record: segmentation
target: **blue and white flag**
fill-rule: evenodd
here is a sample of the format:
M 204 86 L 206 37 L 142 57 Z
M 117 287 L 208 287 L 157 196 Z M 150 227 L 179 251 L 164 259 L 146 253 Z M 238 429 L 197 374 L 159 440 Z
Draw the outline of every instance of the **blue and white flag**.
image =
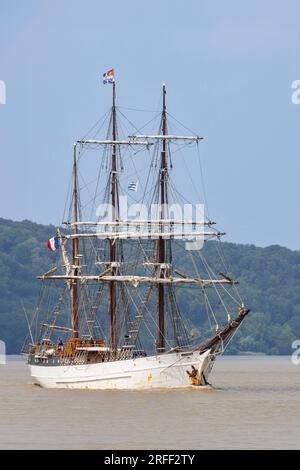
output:
M 114 69 L 111 69 L 103 74 L 103 84 L 111 84 L 115 82 Z
M 138 181 L 136 182 L 131 182 L 128 186 L 128 190 L 132 191 L 137 192 L 138 186 Z

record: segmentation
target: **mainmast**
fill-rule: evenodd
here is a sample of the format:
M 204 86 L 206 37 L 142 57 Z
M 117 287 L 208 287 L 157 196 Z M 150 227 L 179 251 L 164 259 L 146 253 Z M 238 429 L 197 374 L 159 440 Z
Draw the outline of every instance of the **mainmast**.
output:
M 164 286 L 162 283 L 158 285 L 158 327 L 159 325 L 157 351 L 160 353 L 164 351 L 165 347 L 165 297 Z M 166 139 L 162 139 L 161 163 L 160 168 L 160 193 L 159 197 L 160 201 L 160 218 L 162 221 L 165 217 L 166 188 L 167 170 L 166 145 Z M 164 277 L 164 271 L 163 267 L 165 263 L 166 251 L 166 241 L 161 237 L 159 237 L 158 244 L 158 260 L 160 272 L 160 277 Z M 166 114 L 166 88 L 164 83 L 163 86 L 163 99 L 162 122 L 162 134 L 164 137 L 167 133 Z M 162 225 L 162 230 L 165 228 Z
M 78 187 L 77 168 L 76 147 L 75 143 L 73 149 L 73 175 L 74 179 L 73 188 L 73 201 L 74 223 L 74 237 L 72 243 L 72 261 L 74 272 L 74 276 L 78 276 L 78 244 L 79 240 L 77 234 L 78 236 Z M 78 279 L 73 279 L 71 286 L 71 307 L 72 327 L 74 331 L 74 337 L 77 338 L 79 334 L 78 306 Z
M 110 301 L 109 308 L 110 314 L 111 336 L 111 344 L 112 350 L 117 350 L 116 317 L 116 283 L 113 281 L 111 281 L 109 290 L 110 294 Z M 112 144 L 112 148 L 111 171 L 111 193 L 112 215 L 112 222 L 116 222 L 116 175 L 117 167 L 116 144 Z M 110 240 L 110 260 L 111 274 L 114 275 L 116 274 L 116 268 L 115 264 L 116 260 L 116 240 Z M 115 142 L 116 140 L 116 118 L 115 95 L 115 82 L 113 82 L 113 93 L 112 116 L 112 141 Z

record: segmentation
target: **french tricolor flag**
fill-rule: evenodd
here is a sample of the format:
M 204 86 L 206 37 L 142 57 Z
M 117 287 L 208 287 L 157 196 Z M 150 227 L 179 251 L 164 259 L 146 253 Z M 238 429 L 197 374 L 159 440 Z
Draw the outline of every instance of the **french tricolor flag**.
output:
M 59 248 L 60 244 L 59 239 L 58 237 L 54 237 L 50 239 L 49 239 L 47 243 L 48 249 L 52 251 L 56 251 Z

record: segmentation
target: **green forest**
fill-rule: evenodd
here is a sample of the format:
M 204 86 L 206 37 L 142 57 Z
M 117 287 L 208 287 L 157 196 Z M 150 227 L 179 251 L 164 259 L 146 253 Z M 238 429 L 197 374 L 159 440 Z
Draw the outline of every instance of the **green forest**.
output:
M 277 245 L 262 248 L 251 245 L 244 245 L 226 242 L 222 243 L 224 255 L 230 268 L 230 273 L 240 282 L 239 291 L 247 306 L 252 310 L 225 352 L 232 354 L 290 354 L 292 341 L 300 338 L 300 253 Z M 8 354 L 19 354 L 27 332 L 26 320 L 23 309 L 23 305 L 29 317 L 34 307 L 40 286 L 36 276 L 48 270 L 52 263 L 52 254 L 46 247 L 47 240 L 55 234 L 55 227 L 41 225 L 28 221 L 16 222 L 0 218 L 0 339 L 6 342 Z M 193 325 L 197 326 L 197 321 L 195 298 L 187 292 L 184 299 L 185 308 Z M 218 262 L 212 242 L 207 242 L 204 249 L 212 265 Z

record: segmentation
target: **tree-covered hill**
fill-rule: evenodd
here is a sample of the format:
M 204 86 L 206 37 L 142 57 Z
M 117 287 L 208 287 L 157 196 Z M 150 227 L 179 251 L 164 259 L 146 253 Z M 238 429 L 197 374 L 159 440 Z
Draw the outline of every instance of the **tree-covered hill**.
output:
M 262 248 L 251 245 L 241 245 L 230 243 L 222 243 L 223 251 L 231 272 L 240 282 L 239 290 L 251 312 L 226 351 L 231 353 L 256 352 L 270 354 L 290 354 L 292 340 L 300 338 L 300 252 L 287 249 L 276 245 Z M 55 232 L 55 227 L 40 225 L 29 221 L 15 222 L 0 218 L 0 338 L 6 342 L 8 353 L 19 353 L 27 331 L 26 321 L 22 306 L 22 301 L 29 316 L 38 296 L 39 286 L 36 276 L 48 270 L 52 263 L 51 253 L 47 250 L 46 242 Z M 194 297 L 191 293 L 184 296 L 185 311 L 189 313 L 192 322 L 197 328 L 197 305 Z M 223 268 L 218 266 L 219 260 L 214 249 L 213 242 L 208 242 L 203 250 L 218 273 Z
M 0 339 L 5 341 L 8 353 L 19 353 L 27 332 L 27 326 L 22 304 L 28 313 L 30 314 L 35 304 L 39 289 L 39 284 L 36 279 L 38 273 L 46 271 L 51 261 L 51 253 L 47 250 L 46 243 L 50 236 L 55 233 L 55 228 L 51 226 L 45 226 L 34 223 L 27 220 L 20 222 L 15 222 L 0 218 Z

